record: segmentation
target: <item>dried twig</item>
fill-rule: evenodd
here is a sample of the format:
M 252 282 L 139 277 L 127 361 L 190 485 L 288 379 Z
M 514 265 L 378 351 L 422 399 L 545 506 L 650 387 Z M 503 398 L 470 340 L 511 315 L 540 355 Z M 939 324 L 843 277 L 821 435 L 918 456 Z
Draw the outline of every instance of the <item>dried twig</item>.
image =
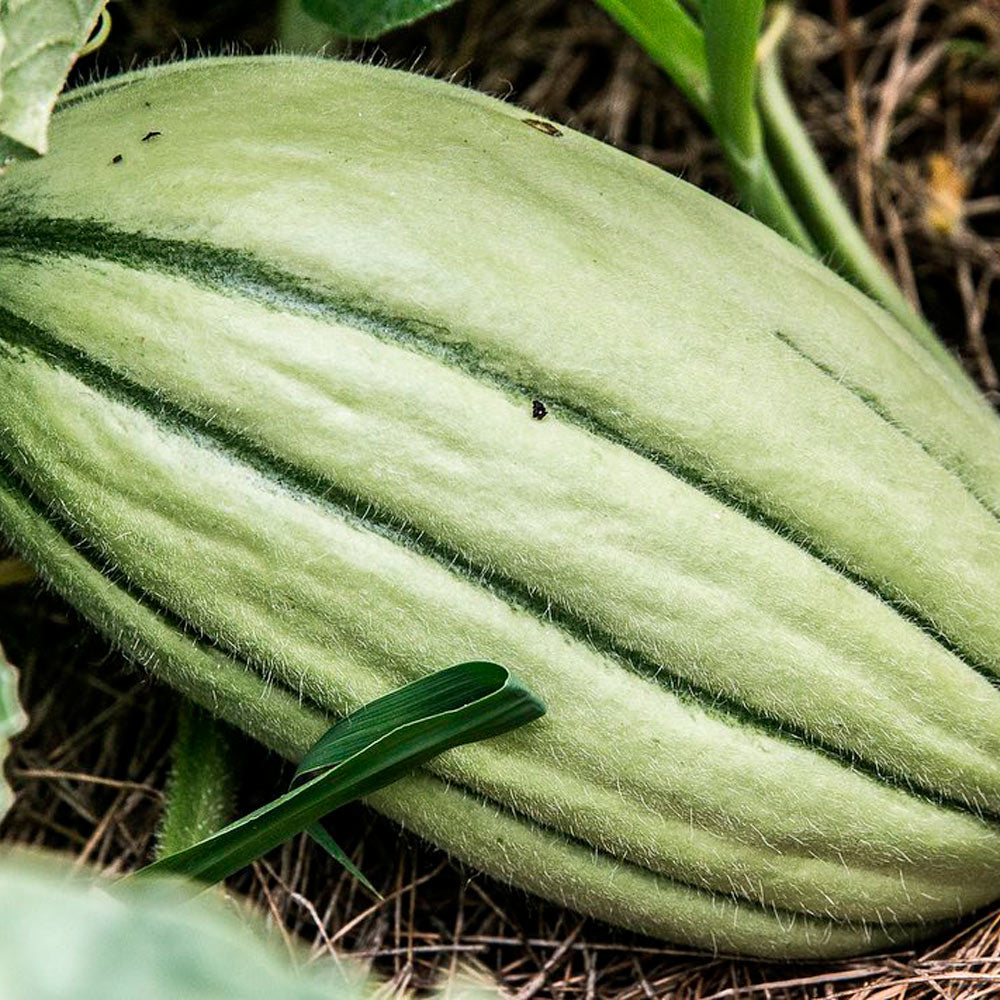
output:
M 856 180 L 860 218 L 863 231 L 869 243 L 877 254 L 881 255 L 881 247 L 877 235 L 874 201 L 874 186 L 871 149 L 865 112 L 858 81 L 857 60 L 857 48 L 854 31 L 848 12 L 847 0 L 832 0 L 836 23 L 843 40 L 842 56 L 845 79 L 845 92 L 849 119 L 854 133 L 856 161 Z
M 904 92 L 903 86 L 911 69 L 910 52 L 921 16 L 927 4 L 927 0 L 907 0 L 899 24 L 891 62 L 884 83 L 880 89 L 879 105 L 872 124 L 869 146 L 872 159 L 878 161 L 884 156 L 888 148 L 893 118 Z

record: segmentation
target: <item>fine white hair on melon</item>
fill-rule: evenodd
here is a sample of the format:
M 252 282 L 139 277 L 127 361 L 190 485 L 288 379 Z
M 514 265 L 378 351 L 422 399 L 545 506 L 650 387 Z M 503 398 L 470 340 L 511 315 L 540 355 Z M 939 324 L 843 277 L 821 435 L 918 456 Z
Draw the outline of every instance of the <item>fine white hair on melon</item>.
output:
M 691 944 L 771 956 L 849 953 L 905 940 L 994 898 L 1000 850 L 1000 619 L 1000 429 L 975 393 L 864 296 L 753 221 L 682 183 L 566 128 L 548 135 L 515 107 L 441 82 L 373 66 L 278 57 L 197 61 L 140 72 L 68 95 L 55 119 L 53 156 L 9 171 L 0 199 L 0 529 L 88 617 L 155 674 L 288 756 L 300 756 L 328 719 L 433 668 L 476 657 L 510 665 L 550 706 L 545 719 L 508 736 L 451 752 L 371 800 L 375 807 L 496 876 L 617 923 Z M 84 191 L 73 180 L 86 164 L 94 180 Z

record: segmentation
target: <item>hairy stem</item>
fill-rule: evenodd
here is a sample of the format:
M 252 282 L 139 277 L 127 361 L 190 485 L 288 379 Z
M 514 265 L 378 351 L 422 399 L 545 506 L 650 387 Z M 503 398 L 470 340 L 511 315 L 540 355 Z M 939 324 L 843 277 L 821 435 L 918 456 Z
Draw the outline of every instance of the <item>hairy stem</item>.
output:
M 167 803 L 158 838 L 157 856 L 161 858 L 192 846 L 222 828 L 231 817 L 234 797 L 233 779 L 229 758 L 229 737 L 222 724 L 186 698 L 179 706 L 177 732 L 173 747 L 173 768 L 167 791 Z

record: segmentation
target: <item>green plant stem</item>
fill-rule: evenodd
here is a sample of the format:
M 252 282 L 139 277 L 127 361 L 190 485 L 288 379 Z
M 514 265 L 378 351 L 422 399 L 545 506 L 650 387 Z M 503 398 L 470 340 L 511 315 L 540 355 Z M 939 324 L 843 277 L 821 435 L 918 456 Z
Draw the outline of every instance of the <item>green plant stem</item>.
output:
M 814 239 L 819 251 L 828 257 L 833 266 L 879 302 L 925 346 L 938 356 L 948 355 L 930 327 L 908 301 L 871 249 L 833 184 L 792 105 L 781 79 L 777 51 L 764 58 L 760 67 L 758 104 L 769 158 Z
M 779 179 L 766 155 L 762 154 L 752 160 L 744 160 L 730 150 L 727 144 L 722 142 L 732 178 L 744 207 L 756 218 L 810 254 L 815 256 L 818 250 L 807 229 L 800 219 L 782 187 Z
M 756 49 L 763 19 L 764 0 L 747 0 L 738 4 L 725 0 L 703 0 L 700 6 L 704 37 L 704 48 L 710 86 L 709 122 L 723 146 L 732 177 L 743 204 L 762 221 L 808 252 L 815 253 L 815 245 L 787 197 L 768 159 L 756 103 L 757 71 Z
M 754 100 L 754 49 L 760 18 L 759 3 L 748 4 L 738 20 L 717 14 L 711 21 L 720 30 L 704 33 L 677 0 L 598 0 L 602 7 L 634 37 L 660 67 L 664 69 L 698 112 L 708 121 L 723 146 L 736 188 L 745 207 L 763 222 L 812 254 L 816 248 L 797 216 L 767 158 Z M 717 100 L 713 95 L 725 95 L 725 100 Z
M 753 161 L 764 155 L 760 124 L 755 105 L 756 47 L 763 18 L 763 0 L 742 0 L 737 5 L 728 0 L 705 0 L 701 5 L 705 52 L 710 84 L 710 115 L 713 128 L 729 148 L 731 154 L 745 161 Z
M 188 848 L 220 830 L 231 817 L 234 798 L 234 786 L 230 764 L 229 738 L 221 723 L 190 701 L 184 698 L 179 707 L 177 732 L 173 747 L 173 769 L 167 791 L 167 803 L 158 838 L 157 857 L 161 858 Z

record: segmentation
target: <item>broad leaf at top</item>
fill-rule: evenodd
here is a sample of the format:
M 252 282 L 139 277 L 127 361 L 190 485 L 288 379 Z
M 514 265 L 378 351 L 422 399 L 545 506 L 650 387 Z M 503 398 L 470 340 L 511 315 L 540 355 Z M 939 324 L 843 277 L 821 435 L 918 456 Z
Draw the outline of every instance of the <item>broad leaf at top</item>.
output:
M 96 25 L 107 0 L 0 0 L 0 163 L 9 156 L 43 155 L 48 149 L 48 122 L 57 96 L 64 84 L 70 68 Z
M 26 720 L 17 698 L 17 678 L 13 667 L 7 660 L 0 647 L 0 820 L 4 816 L 12 800 L 12 794 L 3 776 L 3 766 L 7 756 L 8 740 L 22 729 Z
M 315 19 L 332 27 L 338 34 L 351 38 L 375 38 L 395 28 L 412 23 L 453 4 L 456 0 L 302 0 L 303 9 Z

